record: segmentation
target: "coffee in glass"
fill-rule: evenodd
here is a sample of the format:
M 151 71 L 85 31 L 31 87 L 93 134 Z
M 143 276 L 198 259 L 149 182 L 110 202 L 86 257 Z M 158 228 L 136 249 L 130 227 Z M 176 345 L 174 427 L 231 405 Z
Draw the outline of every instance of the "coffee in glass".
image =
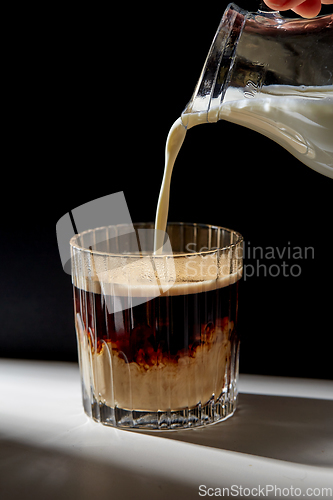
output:
M 95 229 L 71 239 L 75 314 L 85 412 L 96 420 L 108 425 L 131 428 L 168 429 L 199 426 L 224 419 L 233 414 L 236 406 L 239 345 L 237 322 L 239 280 L 242 274 L 242 237 L 236 232 L 223 228 L 205 225 L 175 223 L 168 225 L 167 231 L 173 251 L 153 253 L 154 231 L 152 224 L 134 224 L 138 244 L 136 251 L 132 251 L 128 236 L 116 238 L 116 228 L 112 230 L 112 245 L 119 248 L 117 252 L 110 252 L 109 228 L 99 228 L 105 231 L 105 241 L 96 243 Z

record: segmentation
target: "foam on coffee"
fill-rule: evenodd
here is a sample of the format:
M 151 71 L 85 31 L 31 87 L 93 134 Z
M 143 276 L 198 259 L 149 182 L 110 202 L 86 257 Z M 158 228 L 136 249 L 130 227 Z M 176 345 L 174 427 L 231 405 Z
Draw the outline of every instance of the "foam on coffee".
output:
M 106 271 L 99 274 L 93 277 L 83 277 L 73 278 L 73 284 L 78 288 L 89 292 L 106 295 L 129 297 L 155 297 L 160 295 L 165 296 L 174 296 L 192 294 L 211 291 L 228 286 L 237 282 L 242 277 L 242 267 L 235 272 L 217 277 L 213 279 L 197 281 L 189 281 L 188 277 L 184 276 L 182 281 L 171 282 L 171 286 L 167 281 L 161 282 L 155 276 L 151 278 L 151 283 L 147 283 L 147 277 L 141 278 L 139 273 L 136 277 L 132 272 L 129 279 L 124 273 L 123 269 L 119 269 L 117 274 Z

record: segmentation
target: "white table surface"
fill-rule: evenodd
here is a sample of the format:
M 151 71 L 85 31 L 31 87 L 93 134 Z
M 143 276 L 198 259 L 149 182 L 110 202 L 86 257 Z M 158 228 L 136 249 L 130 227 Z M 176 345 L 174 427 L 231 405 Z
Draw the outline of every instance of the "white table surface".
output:
M 211 496 L 229 487 L 230 497 L 247 498 L 290 498 L 301 497 L 333 498 L 333 381 L 240 375 L 239 406 L 234 416 L 224 422 L 201 429 L 157 432 L 133 432 L 106 427 L 89 420 L 82 410 L 79 370 L 76 364 L 1 359 L 0 364 L 0 500 L 11 500 L 31 498 L 36 500 L 71 499 L 153 500 L 168 499 L 185 500 Z

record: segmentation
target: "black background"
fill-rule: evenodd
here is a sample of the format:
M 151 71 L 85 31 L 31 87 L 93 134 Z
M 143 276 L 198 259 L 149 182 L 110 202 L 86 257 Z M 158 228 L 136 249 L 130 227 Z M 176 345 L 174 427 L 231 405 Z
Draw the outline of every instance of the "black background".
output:
M 58 252 L 55 228 L 59 218 L 71 209 L 89 201 L 119 191 L 124 191 L 133 221 L 153 221 L 163 172 L 165 141 L 170 127 L 180 114 L 191 96 L 220 19 L 227 4 L 186 4 L 187 12 L 176 1 L 163 5 L 120 5 L 110 12 L 83 7 L 76 11 L 49 11 L 42 22 L 32 24 L 15 54 L 8 80 L 13 96 L 9 99 L 12 109 L 7 126 L 9 151 L 3 184 L 1 238 L 1 302 L 0 357 L 75 361 L 77 357 L 70 277 L 63 272 Z M 332 311 L 332 180 L 309 169 L 276 144 L 254 132 L 226 122 L 190 129 L 177 161 L 172 178 L 169 220 L 216 224 L 235 229 L 242 233 L 249 247 L 314 248 L 314 258 L 264 260 L 259 263 L 301 265 L 300 277 L 283 277 L 255 276 L 242 282 L 239 310 L 242 339 L 240 372 L 333 379 L 331 345 L 333 328 Z M 256 10 L 256 2 L 239 5 L 250 10 Z M 249 258 L 244 263 L 256 265 L 258 260 Z M 329 5 L 324 12 L 333 12 Z

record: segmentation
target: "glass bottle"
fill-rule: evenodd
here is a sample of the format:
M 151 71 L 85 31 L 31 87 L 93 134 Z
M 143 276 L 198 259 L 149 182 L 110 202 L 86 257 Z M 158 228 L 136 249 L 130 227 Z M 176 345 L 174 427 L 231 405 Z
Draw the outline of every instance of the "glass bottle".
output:
M 267 12 L 260 10 L 256 13 L 250 13 L 241 9 L 234 4 L 229 4 L 223 16 L 207 57 L 206 61 L 192 97 L 182 114 L 183 124 L 188 128 L 198 123 L 213 122 L 223 119 L 248 127 L 270 138 L 282 146 L 307 166 L 333 179 L 333 14 L 310 19 L 290 19 L 282 17 L 278 12 Z

